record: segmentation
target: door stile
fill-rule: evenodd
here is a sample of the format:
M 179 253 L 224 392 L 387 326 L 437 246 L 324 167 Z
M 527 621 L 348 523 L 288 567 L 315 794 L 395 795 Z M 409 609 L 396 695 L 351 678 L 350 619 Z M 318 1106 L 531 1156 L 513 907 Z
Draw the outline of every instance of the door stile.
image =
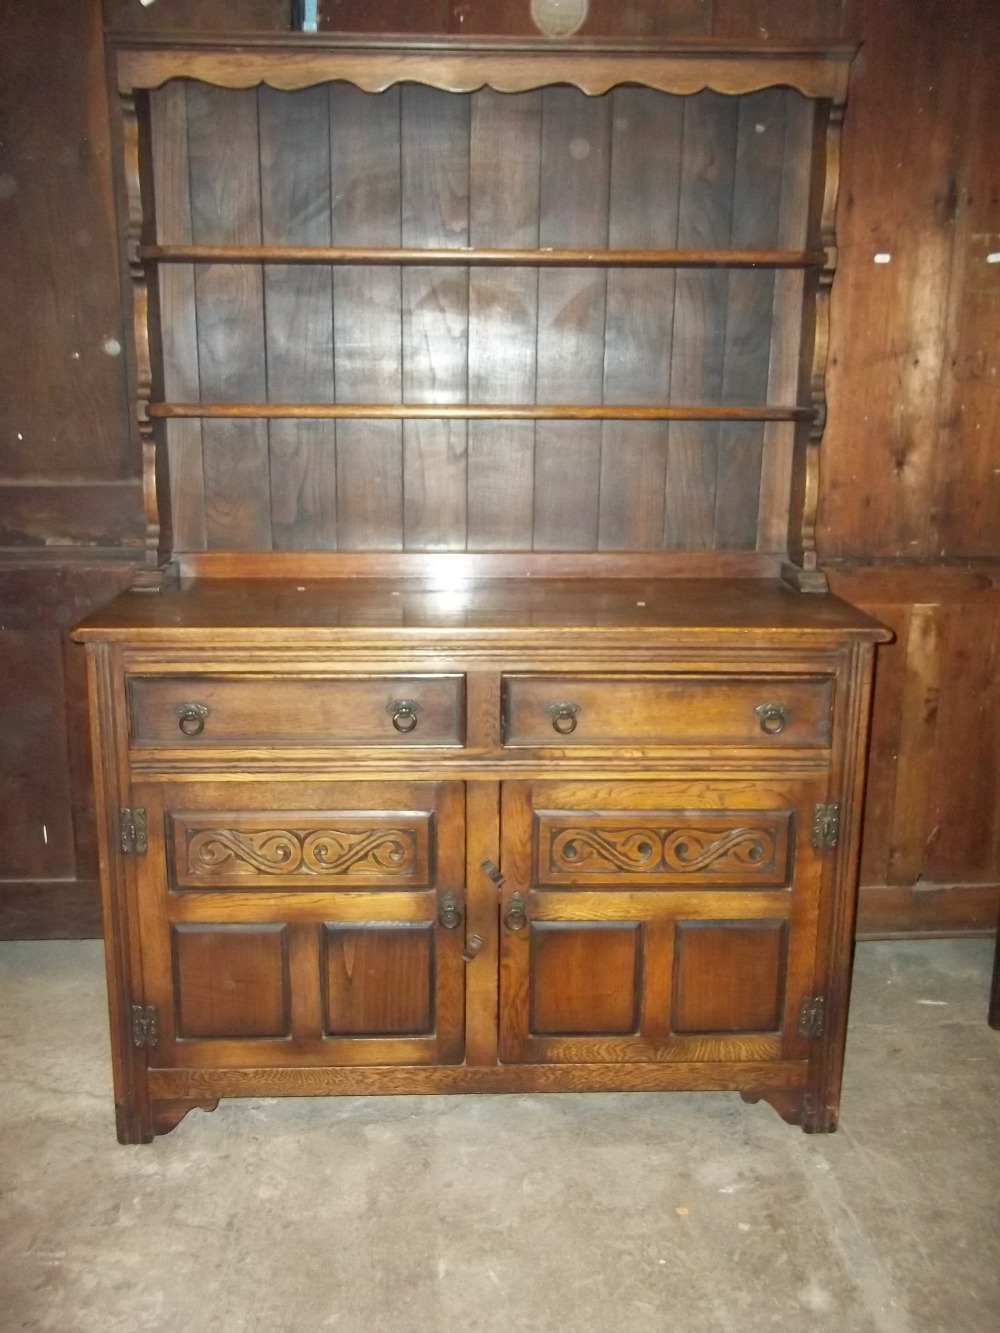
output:
M 499 888 L 489 868 L 499 869 L 501 840 L 500 805 L 500 784 L 492 781 L 470 781 L 466 786 L 466 906 L 465 935 L 466 1029 L 465 1058 L 468 1065 L 493 1066 L 498 1062 L 498 1009 L 497 982 L 499 962 Z

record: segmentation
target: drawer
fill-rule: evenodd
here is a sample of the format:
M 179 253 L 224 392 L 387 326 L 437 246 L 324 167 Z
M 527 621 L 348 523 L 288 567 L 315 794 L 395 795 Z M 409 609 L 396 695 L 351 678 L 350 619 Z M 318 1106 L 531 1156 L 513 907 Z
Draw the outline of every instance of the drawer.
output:
M 504 683 L 504 744 L 508 746 L 653 746 L 692 745 L 826 747 L 831 739 L 833 679 L 766 676 L 634 676 L 609 677 L 507 676 Z
M 190 675 L 162 677 L 132 676 L 128 683 L 132 743 L 137 746 L 174 747 L 251 746 L 461 746 L 464 741 L 464 677 L 460 675 L 305 678 Z

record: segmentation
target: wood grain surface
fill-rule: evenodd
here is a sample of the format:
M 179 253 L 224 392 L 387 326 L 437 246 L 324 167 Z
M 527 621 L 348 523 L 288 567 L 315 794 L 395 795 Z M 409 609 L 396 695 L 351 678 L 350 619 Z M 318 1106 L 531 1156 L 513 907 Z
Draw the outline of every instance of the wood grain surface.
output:
M 949 566 L 932 567 L 942 548 L 954 558 L 996 555 L 995 418 L 988 335 L 995 299 L 982 286 L 992 222 L 990 138 L 977 129 L 994 104 L 995 20 L 993 0 L 924 1 L 904 14 L 866 0 L 850 0 L 841 28 L 836 3 L 778 4 L 765 0 L 643 6 L 643 12 L 594 2 L 587 34 L 606 22 L 641 25 L 642 34 L 809 39 L 864 34 L 865 49 L 854 65 L 839 226 L 841 251 L 834 306 L 829 425 L 824 443 L 822 552 L 866 561 L 904 553 L 925 558 L 910 604 L 946 603 L 954 594 Z M 33 305 L 31 330 L 14 320 L 4 324 L 4 473 L 2 538 L 17 559 L 34 549 L 47 568 L 54 555 L 87 563 L 95 548 L 141 541 L 141 496 L 135 480 L 108 488 L 92 479 L 135 476 L 122 361 L 94 351 L 109 335 L 123 341 L 114 268 L 115 237 L 98 7 L 90 0 L 52 26 L 45 7 L 7 6 L 2 19 L 10 48 L 0 175 L 13 177 L 18 192 L 0 206 L 0 227 L 15 246 L 1 278 L 7 308 Z M 865 845 L 865 881 L 893 904 L 882 924 L 950 929 L 988 922 L 995 891 L 987 883 L 966 885 L 962 848 L 978 848 L 980 812 L 952 804 L 951 883 L 886 886 L 903 673 L 890 664 L 893 647 L 879 674 L 873 773 Z M 343 459 L 338 461 L 339 528 L 357 545 L 350 514 L 390 513 L 380 544 L 402 543 L 401 502 L 370 465 L 351 481 L 352 500 L 344 503 Z M 149 8 L 106 0 L 109 23 L 240 25 L 256 4 L 196 7 L 167 0 Z M 457 24 L 455 6 L 343 2 L 336 9 L 343 29 Z M 909 612 L 892 565 L 845 590 L 894 626 L 907 644 Z M 493 530 L 496 487 L 525 487 L 512 467 L 484 485 L 485 545 L 523 544 L 524 518 L 517 535 Z M 775 550 L 776 517 L 767 501 L 769 456 L 780 470 L 785 446 L 765 444 L 760 550 Z M 942 751 L 933 768 L 942 787 L 965 762 L 961 740 Z M 981 690 L 967 695 L 967 718 L 951 718 L 959 737 L 982 727 Z M 506 32 L 515 33 L 525 10 L 495 5 L 481 11 Z M 39 706 L 53 717 L 66 705 L 48 674 Z M 392 423 L 338 423 L 336 431 L 396 432 Z M 921 385 L 941 366 L 941 402 Z M 77 823 L 88 821 L 83 789 L 74 798 Z M 871 262 L 876 249 L 893 253 L 888 270 Z M 197 531 L 180 542 L 196 551 L 205 544 Z M 469 542 L 473 542 L 474 488 L 469 491 Z M 936 292 L 934 307 L 914 297 L 921 290 Z M 913 734 L 924 728 L 921 714 L 906 725 Z M 40 431 L 22 430 L 28 410 Z M 988 636 L 970 647 L 975 662 Z M 389 475 L 400 475 L 398 448 Z M 946 317 L 937 307 L 946 287 Z

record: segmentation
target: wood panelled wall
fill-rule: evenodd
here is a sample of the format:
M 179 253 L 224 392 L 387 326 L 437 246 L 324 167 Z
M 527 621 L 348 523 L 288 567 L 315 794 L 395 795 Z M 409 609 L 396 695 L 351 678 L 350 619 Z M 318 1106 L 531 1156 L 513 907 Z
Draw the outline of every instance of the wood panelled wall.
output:
M 987 928 L 995 918 L 1000 881 L 1000 435 L 1000 266 L 986 261 L 1000 246 L 1000 157 L 990 136 L 1000 95 L 1000 30 L 994 0 L 800 0 L 592 0 L 586 34 L 861 39 L 845 129 L 839 272 L 834 288 L 828 427 L 823 447 L 820 543 L 838 590 L 894 626 L 897 642 L 881 652 L 863 854 L 861 926 L 866 932 Z M 128 559 L 141 540 L 140 470 L 128 414 L 100 0 L 37 0 L 0 7 L 0 295 L 6 315 L 0 331 L 0 935 L 70 935 L 96 932 L 95 865 L 79 659 L 64 637 L 71 622 L 128 582 Z M 346 31 L 531 32 L 528 0 L 323 0 L 325 21 Z M 288 23 L 288 0 L 103 0 L 108 25 L 136 29 L 282 29 Z M 337 501 L 319 481 L 309 492 L 320 517 Z M 476 503 L 488 512 L 488 478 Z

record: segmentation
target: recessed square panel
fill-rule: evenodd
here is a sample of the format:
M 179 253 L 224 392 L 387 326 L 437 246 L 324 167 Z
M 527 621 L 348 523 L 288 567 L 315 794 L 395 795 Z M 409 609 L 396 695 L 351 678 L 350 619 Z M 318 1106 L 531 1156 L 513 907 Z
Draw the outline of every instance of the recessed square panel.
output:
M 177 1031 L 179 1038 L 250 1038 L 283 1037 L 289 1034 L 287 928 L 283 925 L 174 925 L 171 930 Z
M 435 983 L 434 924 L 428 923 L 370 923 L 346 926 L 327 924 L 324 929 L 323 965 L 325 1030 L 328 1036 L 390 1036 L 430 1034 L 435 1029 L 434 1000 Z
M 599 1035 L 632 1033 L 638 1028 L 641 964 L 641 930 L 637 924 L 567 924 L 542 922 L 531 925 L 531 992 L 530 1031 L 531 1035 Z
M 780 1029 L 784 994 L 786 923 L 773 921 L 712 922 L 680 923 L 677 928 L 672 1029 L 677 1034 L 706 1033 L 771 1032 Z

